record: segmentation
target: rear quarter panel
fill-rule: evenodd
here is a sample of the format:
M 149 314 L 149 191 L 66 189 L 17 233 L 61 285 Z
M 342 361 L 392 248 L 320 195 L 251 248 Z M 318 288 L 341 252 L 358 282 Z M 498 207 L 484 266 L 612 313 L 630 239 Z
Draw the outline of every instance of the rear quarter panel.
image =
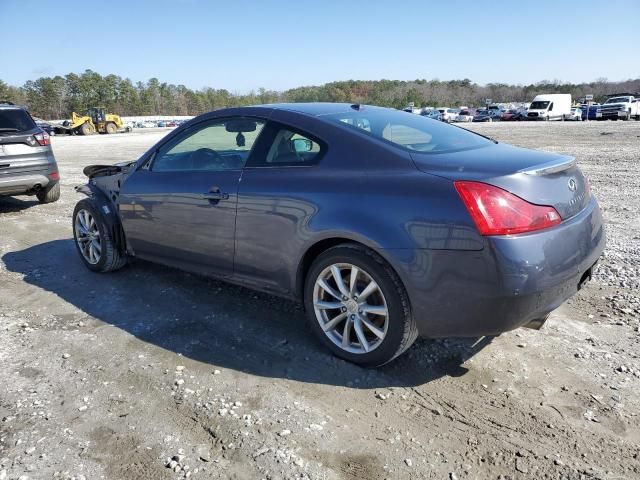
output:
M 329 144 L 327 153 L 319 165 L 305 167 L 248 168 L 244 171 L 239 190 L 236 230 L 236 245 L 235 276 L 245 283 L 265 284 L 266 289 L 295 296 L 298 267 L 307 250 L 320 241 L 330 238 L 343 238 L 359 242 L 378 251 L 393 263 L 393 257 L 384 253 L 391 250 L 440 249 L 481 250 L 484 244 L 450 181 L 418 171 L 407 153 L 349 133 L 345 135 L 341 128 L 336 131 L 311 131 Z

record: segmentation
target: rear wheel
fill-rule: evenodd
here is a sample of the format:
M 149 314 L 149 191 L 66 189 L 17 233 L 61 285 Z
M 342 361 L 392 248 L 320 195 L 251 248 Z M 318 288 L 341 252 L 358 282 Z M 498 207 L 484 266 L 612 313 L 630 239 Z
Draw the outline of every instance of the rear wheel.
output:
M 356 245 L 345 244 L 325 251 L 313 262 L 306 279 L 304 296 L 307 318 L 311 328 L 322 343 L 336 355 L 346 360 L 368 367 L 380 366 L 392 360 L 406 350 L 417 338 L 417 326 L 411 314 L 407 295 L 397 275 L 383 259 L 371 251 Z
M 43 204 L 52 203 L 56 201 L 60 198 L 60 183 L 56 183 L 53 185 L 49 186 L 43 190 L 37 193 L 36 196 L 39 202 Z
M 117 132 L 117 128 L 115 124 L 111 122 L 110 122 L 106 124 L 105 128 L 105 132 L 108 134 L 114 134 Z
M 108 272 L 117 270 L 123 267 L 127 261 L 126 257 L 122 255 L 113 241 L 102 217 L 91 201 L 85 199 L 77 203 L 73 215 L 73 230 L 76 247 L 85 266 L 95 272 Z

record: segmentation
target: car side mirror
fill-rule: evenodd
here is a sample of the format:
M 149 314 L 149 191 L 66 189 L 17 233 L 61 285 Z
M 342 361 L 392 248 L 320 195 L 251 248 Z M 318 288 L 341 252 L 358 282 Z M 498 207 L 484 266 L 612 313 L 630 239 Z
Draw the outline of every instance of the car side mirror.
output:
M 310 152 L 313 146 L 311 140 L 303 138 L 297 138 L 299 139 L 294 139 L 290 141 L 292 150 L 297 153 L 303 153 Z

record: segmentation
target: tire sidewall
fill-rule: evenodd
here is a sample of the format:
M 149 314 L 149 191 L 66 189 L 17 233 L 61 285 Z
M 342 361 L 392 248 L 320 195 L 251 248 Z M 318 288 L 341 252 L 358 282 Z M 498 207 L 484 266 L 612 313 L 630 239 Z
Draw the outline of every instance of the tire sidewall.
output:
M 84 199 L 77 203 L 73 213 L 72 222 L 72 226 L 75 246 L 80 258 L 87 268 L 93 271 L 99 272 L 104 270 L 107 262 L 107 243 L 111 241 L 110 236 L 108 233 L 105 222 L 98 208 L 88 199 Z M 94 219 L 98 224 L 102 248 L 101 252 L 100 259 L 96 264 L 92 264 L 87 261 L 81 251 L 77 239 L 75 225 L 77 215 L 80 210 L 86 210 L 90 212 Z
M 398 354 L 404 338 L 407 326 L 406 322 L 411 321 L 408 305 L 408 301 L 403 301 L 399 279 L 392 278 L 386 267 L 369 254 L 357 248 L 347 247 L 335 247 L 320 255 L 314 262 L 307 273 L 304 291 L 304 301 L 306 316 L 309 326 L 322 343 L 337 356 L 354 363 L 367 367 L 379 366 L 390 361 Z M 389 323 L 386 336 L 382 343 L 373 351 L 361 354 L 356 354 L 344 351 L 330 340 L 322 329 L 316 317 L 313 302 L 313 292 L 316 280 L 322 271 L 328 266 L 337 263 L 350 263 L 367 272 L 376 282 L 383 292 L 389 313 Z

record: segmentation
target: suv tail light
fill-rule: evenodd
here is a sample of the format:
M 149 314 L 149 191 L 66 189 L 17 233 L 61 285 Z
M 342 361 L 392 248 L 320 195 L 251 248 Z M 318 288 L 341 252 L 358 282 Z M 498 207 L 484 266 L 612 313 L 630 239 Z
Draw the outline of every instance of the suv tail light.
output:
M 40 146 L 45 146 L 50 145 L 50 137 L 49 135 L 46 131 L 42 130 L 38 133 L 34 134 L 34 137 Z
M 557 211 L 551 206 L 543 206 L 532 204 L 513 194 L 498 187 L 479 182 L 467 181 L 455 181 L 455 187 L 476 225 L 482 235 L 505 235 L 529 232 L 545 229 L 561 223 L 561 218 Z

